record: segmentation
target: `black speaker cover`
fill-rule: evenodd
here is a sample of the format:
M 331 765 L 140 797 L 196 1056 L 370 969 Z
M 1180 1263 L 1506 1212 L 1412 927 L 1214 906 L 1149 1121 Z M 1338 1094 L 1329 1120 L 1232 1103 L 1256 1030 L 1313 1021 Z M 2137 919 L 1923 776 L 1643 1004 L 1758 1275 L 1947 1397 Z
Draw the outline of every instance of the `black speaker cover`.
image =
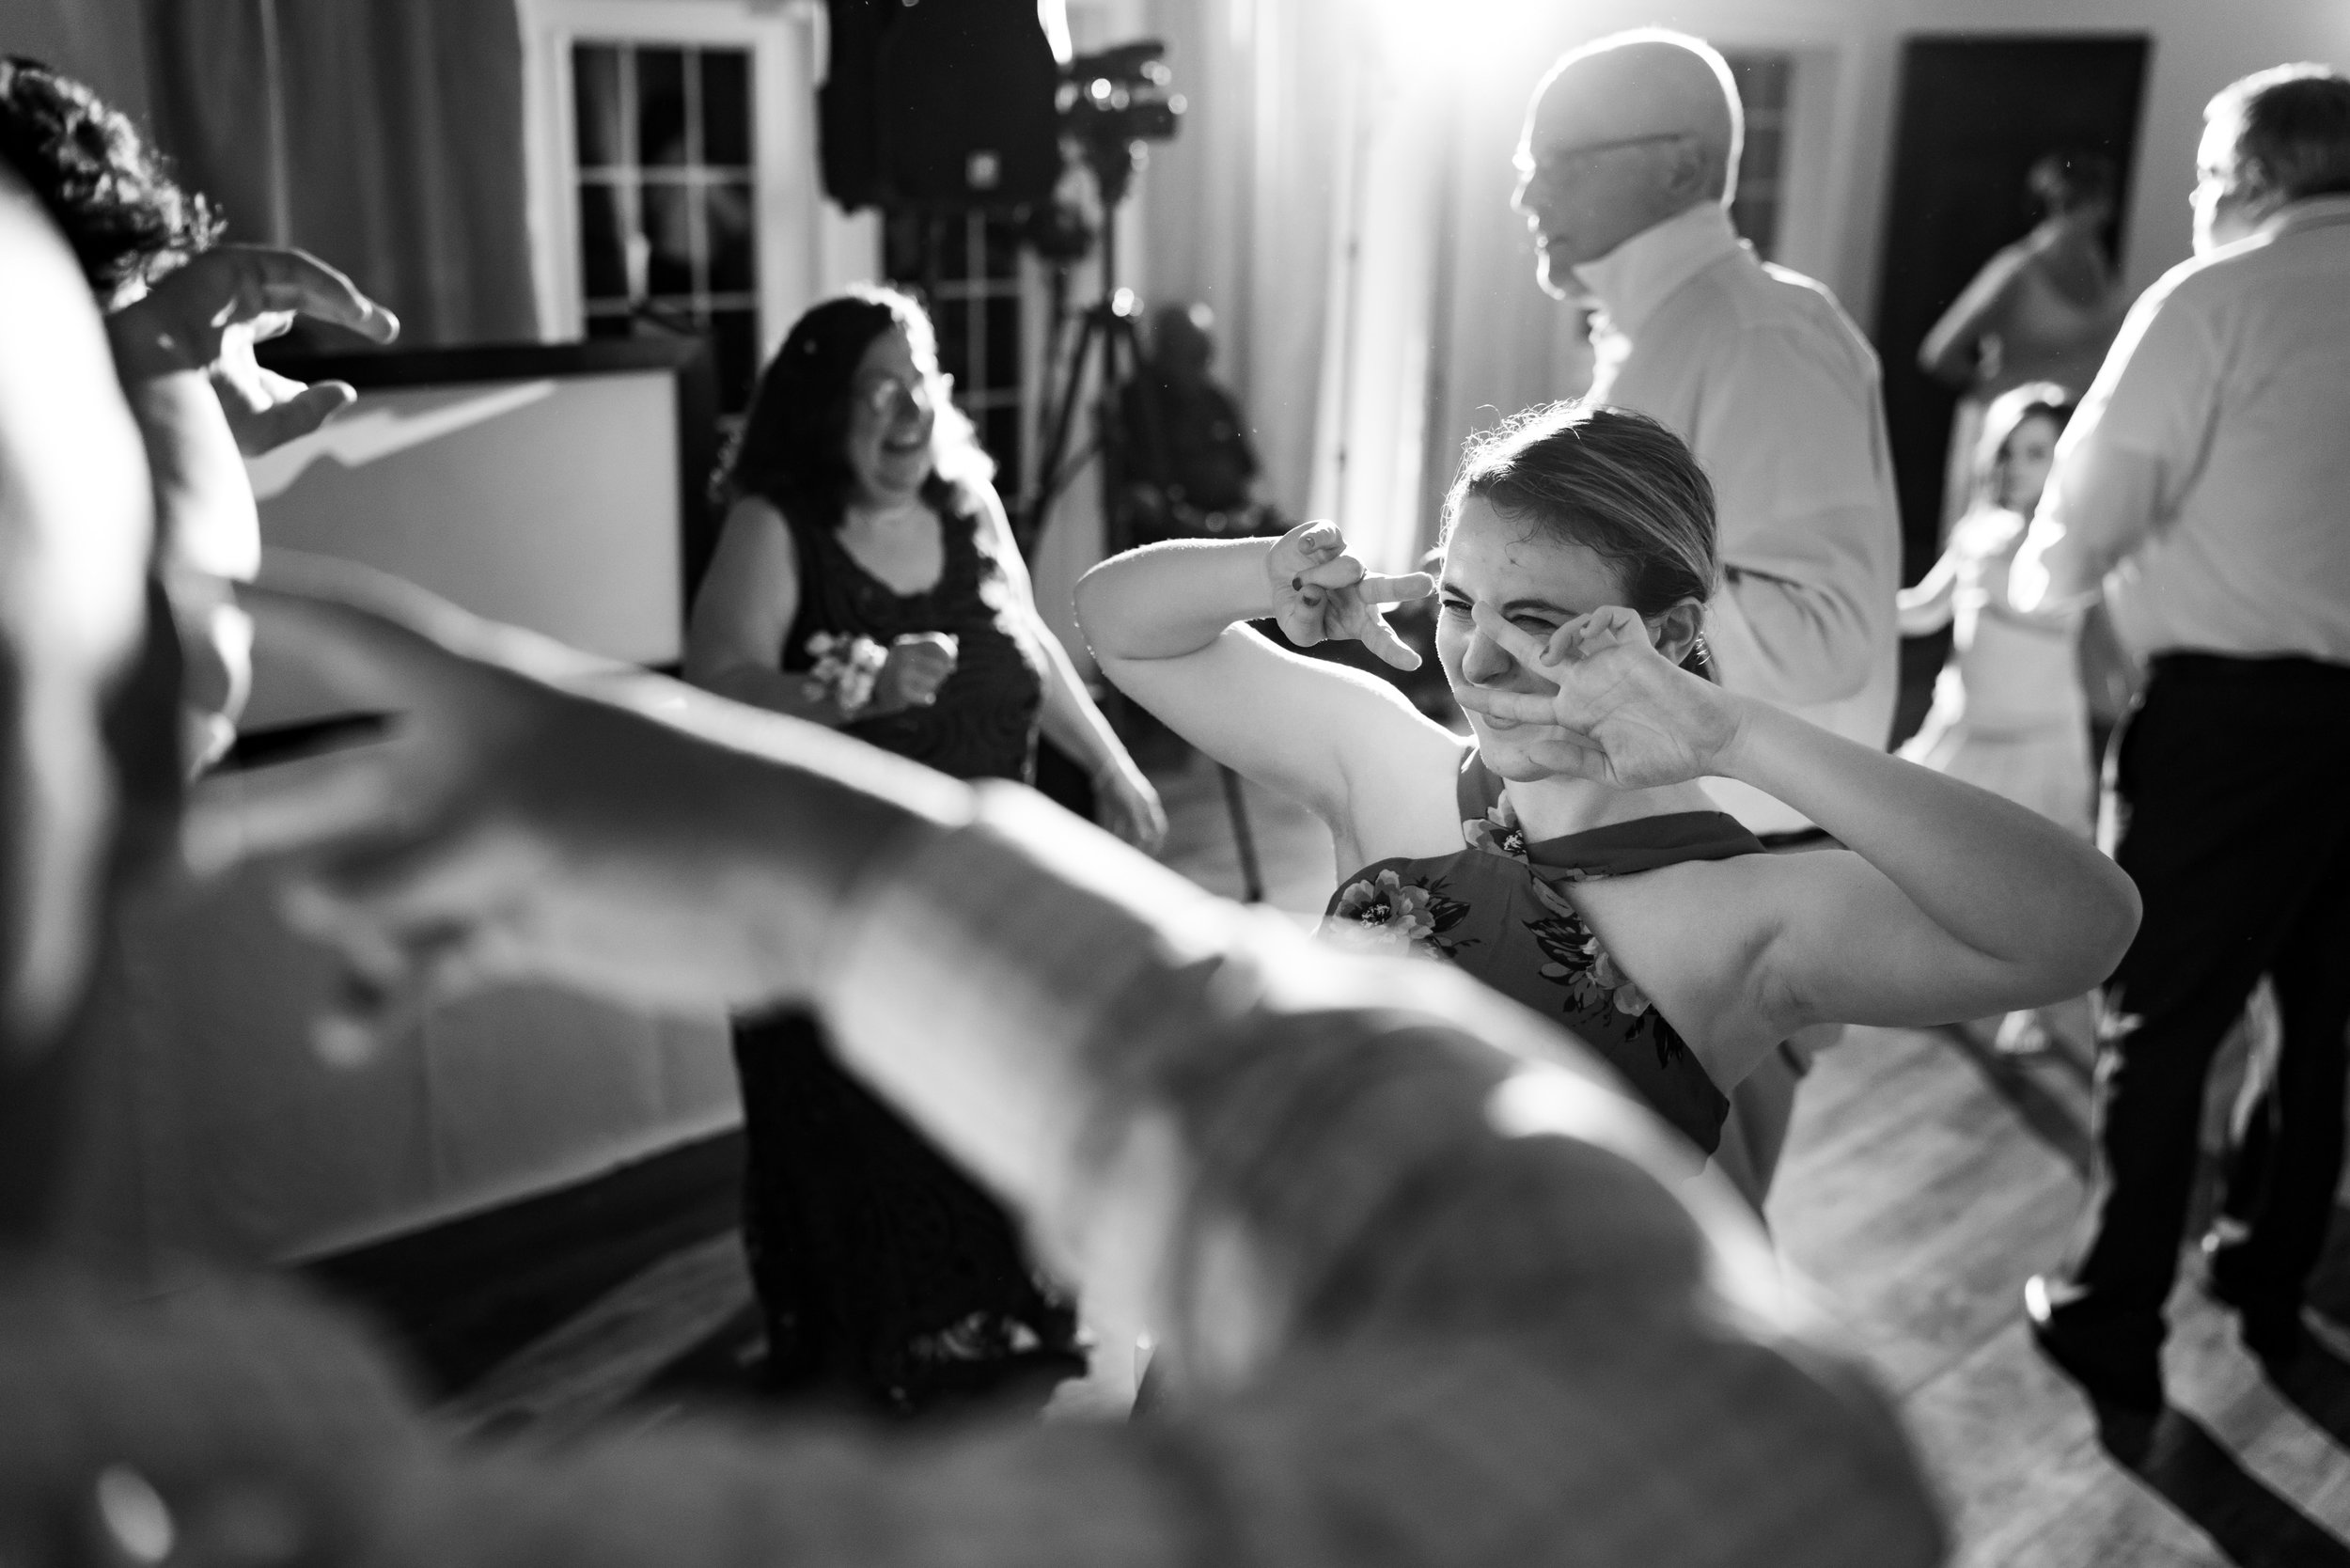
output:
M 877 63 L 883 25 L 899 8 L 898 0 L 829 0 L 827 76 L 818 91 L 820 162 L 824 189 L 843 209 L 854 210 L 875 203 L 880 178 L 877 139 Z
M 825 184 L 835 199 L 849 208 L 873 203 L 895 209 L 1010 208 L 1048 199 L 1061 171 L 1056 102 L 1059 72 L 1031 0 L 831 0 L 831 64 L 820 102 Z

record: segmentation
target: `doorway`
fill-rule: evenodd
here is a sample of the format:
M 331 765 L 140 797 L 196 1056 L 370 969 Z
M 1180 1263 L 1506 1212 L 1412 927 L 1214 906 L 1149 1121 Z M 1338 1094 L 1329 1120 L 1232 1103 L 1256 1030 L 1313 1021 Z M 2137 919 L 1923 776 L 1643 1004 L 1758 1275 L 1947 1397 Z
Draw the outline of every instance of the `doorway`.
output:
M 1950 431 L 1958 395 L 1919 370 L 1915 354 L 1929 330 L 1992 254 L 2028 232 L 2034 221 L 2025 179 L 2035 159 L 2059 149 L 2100 151 L 2112 160 L 2117 177 L 2115 217 L 2107 231 L 2107 248 L 2120 270 L 2120 215 L 2128 212 L 2143 86 L 2151 52 L 2147 35 L 2110 35 L 1915 36 L 1904 43 L 1890 184 L 1881 253 L 1875 341 L 1883 361 L 1884 393 L 1903 523 L 1905 582 L 1915 582 L 1932 565 L 1938 549 Z M 1897 739 L 1915 729 L 1949 645 L 1947 633 L 1903 645 L 1903 701 L 1894 730 Z

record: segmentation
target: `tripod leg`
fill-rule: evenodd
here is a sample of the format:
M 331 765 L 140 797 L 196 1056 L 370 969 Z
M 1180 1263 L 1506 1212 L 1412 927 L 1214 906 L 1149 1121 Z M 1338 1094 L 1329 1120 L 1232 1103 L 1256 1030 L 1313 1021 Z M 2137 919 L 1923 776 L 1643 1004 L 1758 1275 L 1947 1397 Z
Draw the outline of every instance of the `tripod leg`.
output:
M 1088 361 L 1102 328 L 1095 312 L 1089 310 L 1081 321 L 1076 341 L 1068 361 L 1067 379 L 1058 398 L 1047 402 L 1047 441 L 1037 463 L 1035 498 L 1025 520 L 1025 537 L 1019 541 L 1024 553 L 1031 551 L 1044 525 L 1051 508 L 1067 483 L 1068 476 L 1063 472 L 1070 436 Z
M 1247 815 L 1241 778 L 1231 768 L 1216 764 L 1220 776 L 1243 879 L 1245 903 L 1262 903 L 1264 891 L 1254 839 Z

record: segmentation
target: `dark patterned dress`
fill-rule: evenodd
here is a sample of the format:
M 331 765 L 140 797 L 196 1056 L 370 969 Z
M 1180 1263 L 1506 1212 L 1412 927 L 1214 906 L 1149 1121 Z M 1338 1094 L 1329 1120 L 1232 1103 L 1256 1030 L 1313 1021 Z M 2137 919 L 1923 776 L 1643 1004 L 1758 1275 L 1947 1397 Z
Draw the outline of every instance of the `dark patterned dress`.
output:
M 768 1386 L 777 1394 L 819 1396 L 903 1415 L 1084 1372 L 1073 1306 L 1031 1267 L 1008 1214 L 888 1105 L 838 1066 L 812 1016 L 792 1011 L 736 1024 L 735 1045 L 750 1147 L 743 1229 L 768 1334 Z M 1045 666 L 974 498 L 934 479 L 924 496 L 943 521 L 945 561 L 939 581 L 926 591 L 901 595 L 858 565 L 831 529 L 795 527 L 801 604 L 778 659 L 787 673 L 812 667 L 809 640 L 820 634 L 861 635 L 885 646 L 902 633 L 942 631 L 958 637 L 958 664 L 932 706 L 849 724 L 843 731 L 959 777 L 1026 779 L 1033 772 Z
M 1677 1031 L 1600 943 L 1562 891 L 1575 882 L 1765 851 L 1758 839 L 1727 812 L 1675 812 L 1539 841 L 1527 840 L 1496 776 L 1472 748 L 1465 759 L 1458 788 L 1465 847 L 1444 857 L 1380 859 L 1343 881 L 1325 911 L 1323 932 L 1347 945 L 1449 959 L 1498 992 L 1564 1024 L 1614 1068 L 1649 1106 L 1710 1156 L 1718 1143 L 1729 1103 Z

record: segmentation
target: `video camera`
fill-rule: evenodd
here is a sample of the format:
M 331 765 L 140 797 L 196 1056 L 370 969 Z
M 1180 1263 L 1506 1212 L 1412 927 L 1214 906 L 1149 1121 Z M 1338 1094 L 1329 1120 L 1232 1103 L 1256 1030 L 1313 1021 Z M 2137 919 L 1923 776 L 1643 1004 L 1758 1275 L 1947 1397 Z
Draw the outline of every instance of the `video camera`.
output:
M 1062 130 L 1097 178 L 1104 207 L 1115 207 L 1125 194 L 1147 143 L 1169 141 L 1177 134 L 1187 104 L 1182 94 L 1171 91 L 1172 73 L 1162 58 L 1167 47 L 1161 39 L 1143 39 L 1072 59 L 1064 69 L 1058 99 Z

